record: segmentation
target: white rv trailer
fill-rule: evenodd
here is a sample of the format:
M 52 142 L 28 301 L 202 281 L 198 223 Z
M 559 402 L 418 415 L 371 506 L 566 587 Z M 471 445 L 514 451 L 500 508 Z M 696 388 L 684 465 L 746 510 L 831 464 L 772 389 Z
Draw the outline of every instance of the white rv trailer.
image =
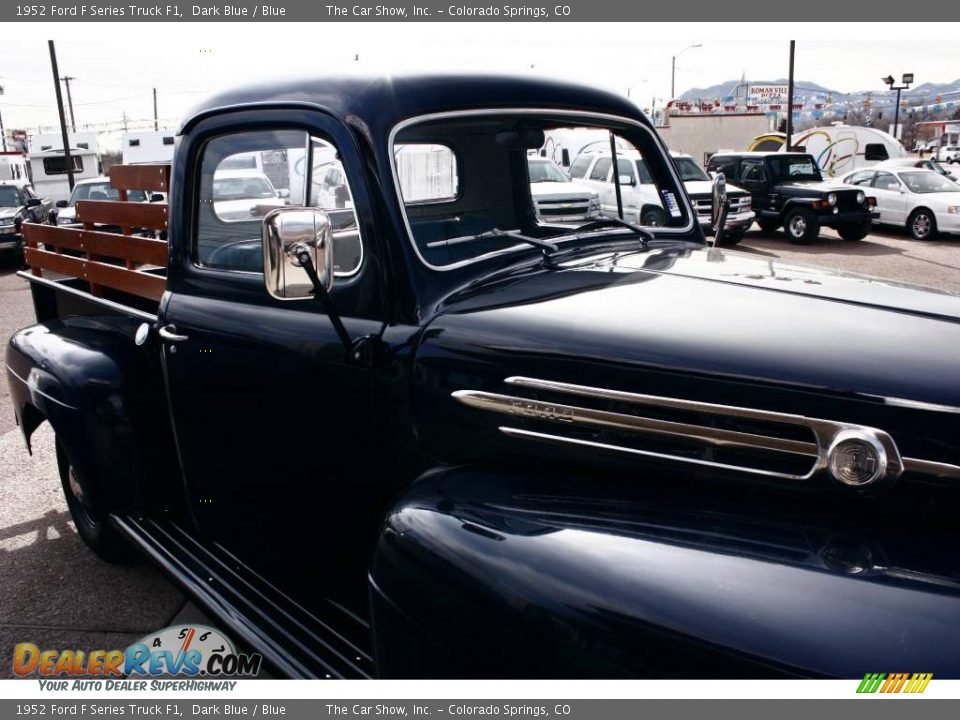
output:
M 122 138 L 122 164 L 172 164 L 175 142 L 175 131 L 150 131 L 125 133 Z
M 813 128 L 793 135 L 792 148 L 814 155 L 824 176 L 833 177 L 843 175 L 853 170 L 874 165 L 886 160 L 904 157 L 906 153 L 901 143 L 888 133 L 873 128 L 837 124 L 829 126 Z
M 27 181 L 29 178 L 27 168 L 26 156 L 22 153 L 18 151 L 7 151 L 5 152 L 0 152 L 0 181 Z
M 68 200 L 70 194 L 67 167 L 61 134 L 40 134 L 32 137 L 30 141 L 30 151 L 27 156 L 33 185 L 38 196 L 51 199 L 55 203 L 61 200 Z M 100 173 L 100 161 L 98 149 L 97 137 L 95 133 L 69 133 L 68 138 L 75 181 L 98 177 Z

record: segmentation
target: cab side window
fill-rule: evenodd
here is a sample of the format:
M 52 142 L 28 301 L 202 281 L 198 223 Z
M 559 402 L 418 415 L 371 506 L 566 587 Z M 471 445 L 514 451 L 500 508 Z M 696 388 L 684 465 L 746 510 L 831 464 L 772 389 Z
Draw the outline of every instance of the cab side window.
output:
M 255 273 L 263 272 L 263 254 L 261 240 L 261 224 L 264 217 L 273 210 L 288 206 L 312 206 L 328 211 L 333 229 L 335 269 L 339 276 L 348 276 L 358 271 L 362 258 L 362 243 L 347 179 L 334 146 L 330 143 L 297 130 L 278 130 L 235 133 L 214 138 L 205 145 L 201 167 L 195 245 L 195 260 L 200 267 Z

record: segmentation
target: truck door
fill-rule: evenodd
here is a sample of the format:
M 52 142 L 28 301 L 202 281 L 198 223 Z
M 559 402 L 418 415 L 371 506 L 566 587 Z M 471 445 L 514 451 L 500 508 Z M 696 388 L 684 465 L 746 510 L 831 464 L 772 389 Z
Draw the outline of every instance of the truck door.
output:
M 200 533 L 224 545 L 241 558 L 271 573 L 303 574 L 303 557 L 296 548 L 310 548 L 331 578 L 339 561 L 363 575 L 367 562 L 347 559 L 376 534 L 377 474 L 371 468 L 371 369 L 346 362 L 345 351 L 328 316 L 313 299 L 282 301 L 271 298 L 264 288 L 260 221 L 267 212 L 285 205 L 310 205 L 330 210 L 337 275 L 332 297 L 352 338 L 379 333 L 382 323 L 381 291 L 368 254 L 374 236 L 369 201 L 352 137 L 330 117 L 304 112 L 297 123 L 264 124 L 271 111 L 246 112 L 204 120 L 190 133 L 177 159 L 190 170 L 175 177 L 182 185 L 173 211 L 176 235 L 171 247 L 171 291 L 161 315 L 162 354 L 189 510 Z M 338 194 L 341 207 L 328 207 L 318 188 L 332 165 L 343 172 L 345 187 Z

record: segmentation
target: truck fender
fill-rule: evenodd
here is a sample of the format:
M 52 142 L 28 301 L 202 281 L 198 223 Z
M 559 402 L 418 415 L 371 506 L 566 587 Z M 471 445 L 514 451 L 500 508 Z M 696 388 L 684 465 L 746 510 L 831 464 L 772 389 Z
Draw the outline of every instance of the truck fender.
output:
M 175 456 L 159 367 L 143 348 L 137 347 L 132 339 L 139 320 L 110 316 L 106 317 L 74 317 L 42 323 L 19 331 L 8 342 L 6 365 L 15 414 L 29 451 L 34 430 L 44 421 L 50 422 L 58 440 L 85 481 L 92 502 L 102 512 L 122 512 L 143 508 L 148 499 L 147 489 L 153 486 L 153 478 L 169 472 L 170 458 Z
M 960 639 L 960 585 L 954 582 L 952 560 L 927 541 L 882 525 L 851 526 L 849 519 L 814 508 L 778 508 L 762 498 L 744 500 L 743 494 L 703 487 L 681 477 L 615 479 L 542 467 L 508 470 L 469 467 L 436 469 L 413 484 L 385 519 L 370 571 L 371 615 L 378 671 L 385 677 L 797 677 L 861 677 L 873 667 L 922 667 L 946 676 L 960 674 L 960 658 L 955 650 Z

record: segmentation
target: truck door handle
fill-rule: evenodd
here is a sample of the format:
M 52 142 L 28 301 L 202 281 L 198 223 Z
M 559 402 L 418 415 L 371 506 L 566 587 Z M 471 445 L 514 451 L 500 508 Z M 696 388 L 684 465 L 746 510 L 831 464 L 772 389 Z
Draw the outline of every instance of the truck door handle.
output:
M 188 336 L 176 333 L 176 326 L 172 324 L 169 324 L 159 328 L 158 333 L 161 339 L 170 342 L 180 342 L 188 340 Z

